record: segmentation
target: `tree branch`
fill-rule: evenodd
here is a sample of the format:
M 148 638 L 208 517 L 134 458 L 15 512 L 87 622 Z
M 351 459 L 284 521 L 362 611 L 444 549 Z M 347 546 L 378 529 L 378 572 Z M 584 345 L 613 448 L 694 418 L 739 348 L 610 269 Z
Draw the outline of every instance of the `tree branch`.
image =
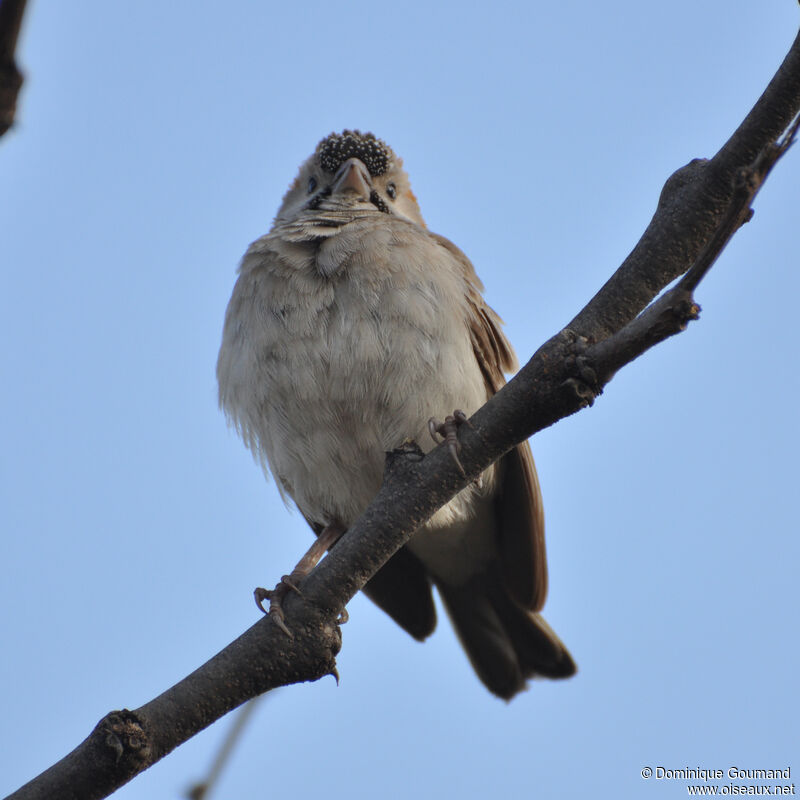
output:
M 289 595 L 284 606 L 290 639 L 266 616 L 215 657 L 157 698 L 137 710 L 110 713 L 73 752 L 10 797 L 15 798 L 98 798 L 106 796 L 202 729 L 249 698 L 281 685 L 336 675 L 335 660 L 341 641 L 336 619 L 347 603 L 425 520 L 505 452 L 534 433 L 590 404 L 617 370 L 659 342 L 685 328 L 700 311 L 691 294 L 735 232 L 750 217 L 750 203 L 774 165 L 789 147 L 799 127 L 796 121 L 781 142 L 776 141 L 800 109 L 800 35 L 774 79 L 735 134 L 711 161 L 693 161 L 668 179 L 655 214 L 640 242 L 614 275 L 566 328 L 545 343 L 512 381 L 476 413 L 460 435 L 465 476 L 457 470 L 443 445 L 424 456 L 413 446 L 388 454 L 383 484 L 369 508 L 303 583 L 303 597 Z M 668 283 L 684 273 L 686 278 L 651 304 Z
M 732 198 L 718 226 L 692 266 L 674 287 L 654 302 L 640 315 L 621 330 L 592 348 L 594 359 L 607 366 L 600 379 L 603 384 L 609 381 L 616 370 L 633 360 L 661 341 L 685 329 L 688 322 L 698 318 L 700 309 L 694 301 L 692 294 L 738 229 L 752 218 L 751 203 L 774 166 L 794 142 L 800 125 L 800 116 L 797 116 L 780 141 L 766 145 L 756 158 L 751 167 L 740 169 L 734 180 Z
M 745 119 L 712 160 L 697 159 L 676 171 L 665 184 L 654 216 L 637 245 L 617 271 L 567 327 L 592 341 L 599 341 L 618 331 L 644 309 L 660 291 L 689 268 L 716 230 L 731 200 L 737 171 L 751 165 L 761 151 L 775 142 L 796 115 L 800 104 L 800 32 L 786 57 L 766 89 Z
M 15 62 L 15 51 L 27 0 L 0 0 L 0 137 L 13 125 L 15 115 L 17 98 L 23 82 L 23 77 Z

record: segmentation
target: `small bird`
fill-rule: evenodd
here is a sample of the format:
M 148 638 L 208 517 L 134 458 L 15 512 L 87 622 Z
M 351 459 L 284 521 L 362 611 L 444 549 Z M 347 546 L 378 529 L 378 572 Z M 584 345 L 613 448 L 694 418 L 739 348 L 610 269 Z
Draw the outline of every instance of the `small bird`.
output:
M 502 321 L 482 298 L 483 287 L 470 261 L 453 243 L 427 229 L 400 158 L 374 134 L 347 130 L 324 137 L 289 187 L 268 234 L 256 240 L 245 253 L 226 314 L 217 368 L 220 406 L 266 471 L 271 472 L 284 499 L 291 498 L 317 535 L 322 553 L 361 515 L 380 487 L 385 453 L 412 439 L 426 451 L 433 448 L 432 431 L 445 432 L 452 445 L 455 424 L 473 413 L 504 385 L 504 373 L 517 369 L 514 352 L 501 330 Z M 527 441 L 513 449 L 436 513 L 369 582 L 363 591 L 418 641 L 427 637 L 437 624 L 431 586 L 435 585 L 477 675 L 494 695 L 510 700 L 534 675 L 561 679 L 576 672 L 570 653 L 539 614 L 548 589 L 542 502 L 533 459 Z M 309 563 L 291 575 L 294 581 L 310 568 Z M 451 415 L 445 426 L 428 421 Z

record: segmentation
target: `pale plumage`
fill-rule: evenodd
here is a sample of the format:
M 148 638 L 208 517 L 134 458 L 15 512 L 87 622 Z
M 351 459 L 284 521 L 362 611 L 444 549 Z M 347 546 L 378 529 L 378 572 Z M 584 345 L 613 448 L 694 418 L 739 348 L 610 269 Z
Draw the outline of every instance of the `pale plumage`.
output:
M 317 532 L 330 523 L 351 526 L 379 488 L 385 452 L 412 438 L 426 450 L 433 446 L 426 425 L 431 416 L 444 417 L 458 407 L 471 415 L 504 383 L 503 372 L 514 367 L 513 353 L 500 328 L 500 320 L 481 298 L 482 287 L 468 259 L 451 242 L 427 231 L 401 163 L 384 143 L 369 134 L 347 132 L 324 139 L 288 190 L 271 231 L 248 248 L 227 312 L 218 366 L 221 405 L 246 442 Z M 437 584 L 476 671 L 493 692 L 508 698 L 532 675 L 566 676 L 575 670 L 568 653 L 538 615 L 547 587 L 541 504 L 535 470 L 526 444 L 485 472 L 482 484 L 469 486 L 440 511 L 371 582 L 365 591 L 413 635 L 423 639 L 435 626 L 428 577 Z

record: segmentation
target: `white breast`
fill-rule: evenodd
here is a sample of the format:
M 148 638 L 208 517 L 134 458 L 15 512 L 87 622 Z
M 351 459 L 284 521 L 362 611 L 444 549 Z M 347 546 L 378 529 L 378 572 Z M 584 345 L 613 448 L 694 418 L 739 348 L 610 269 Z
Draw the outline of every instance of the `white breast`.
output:
M 412 438 L 426 451 L 434 445 L 426 429 L 429 416 L 443 417 L 459 407 L 470 414 L 487 400 L 487 391 L 472 348 L 467 323 L 463 272 L 455 259 L 416 224 L 383 216 L 380 223 L 359 219 L 319 245 L 284 241 L 279 230 L 255 242 L 246 255 L 228 309 L 218 365 L 221 404 L 244 438 L 309 520 L 324 524 L 336 520 L 348 526 L 358 517 L 380 486 L 385 452 Z M 472 517 L 476 490 L 471 487 L 435 516 L 430 525 L 440 528 Z M 483 491 L 484 499 L 492 490 L 491 474 Z

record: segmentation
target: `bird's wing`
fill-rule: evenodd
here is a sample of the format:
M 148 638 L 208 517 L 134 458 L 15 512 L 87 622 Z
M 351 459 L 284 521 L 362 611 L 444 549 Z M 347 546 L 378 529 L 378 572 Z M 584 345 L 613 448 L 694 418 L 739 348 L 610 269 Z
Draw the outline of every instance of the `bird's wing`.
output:
M 498 523 L 498 545 L 504 585 L 510 596 L 524 608 L 537 611 L 543 606 L 547 591 L 547 571 L 542 497 L 535 466 L 528 442 L 524 442 L 504 455 L 500 462 L 501 482 L 496 501 L 496 511 Z M 482 295 L 483 286 L 469 260 L 459 248 L 442 236 L 431 234 L 435 240 L 455 257 L 463 269 L 468 306 L 468 324 L 474 352 L 486 383 L 488 394 L 495 394 L 505 383 L 504 373 L 517 369 L 517 362 L 512 347 L 501 330 L 502 320 L 487 304 Z
M 422 640 L 432 633 L 436 625 L 436 615 L 429 575 L 421 562 L 407 547 L 403 547 L 371 578 L 364 588 L 364 593 L 415 639 Z
M 434 631 L 436 624 L 436 615 L 430 579 L 422 563 L 404 546 L 370 579 L 363 590 L 368 597 L 414 638 L 421 641 Z M 315 534 L 319 535 L 324 526 L 306 519 Z

